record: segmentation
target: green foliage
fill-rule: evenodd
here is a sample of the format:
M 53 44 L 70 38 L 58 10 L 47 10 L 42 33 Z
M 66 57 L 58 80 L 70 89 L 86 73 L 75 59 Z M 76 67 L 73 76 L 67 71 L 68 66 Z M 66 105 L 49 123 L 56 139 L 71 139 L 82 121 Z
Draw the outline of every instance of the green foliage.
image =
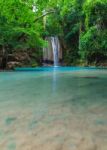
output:
M 64 59 L 63 57 L 64 61 L 63 59 L 65 65 L 69 66 L 73 66 L 77 65 L 78 61 L 77 57 L 78 58 L 79 58 L 79 54 L 76 52 L 78 52 L 75 48 L 74 50 L 70 51 L 72 50 L 66 50 L 64 53 Z
M 22 2 L 19 0 L 16 1 L 12 0 L 7 1 L 9 2 L 5 1 L 0 1 L 0 11 L 1 9 L 0 18 L 0 36 L 1 34 L 0 40 L 0 44 L 6 46 L 11 45 L 13 48 L 18 49 L 16 48 L 21 48 L 25 49 L 33 47 L 34 49 L 35 45 L 38 46 L 42 44 L 42 40 L 40 39 L 40 35 L 41 27 L 39 24 L 35 24 L 34 19 L 35 21 L 35 16 L 30 7 L 24 3 L 20 3 Z
M 94 61 L 98 62 L 99 61 L 104 61 L 102 60 L 106 57 L 105 56 L 107 57 L 107 30 L 102 31 L 104 32 L 100 31 L 100 32 L 95 28 L 97 27 L 91 27 L 87 32 L 82 34 L 81 37 L 81 52 L 80 50 L 81 56 L 82 58 L 89 61 L 89 62 L 93 60 Z M 102 57 L 100 58 L 99 59 L 99 54 Z M 93 57 L 94 55 L 94 60 L 93 58 L 91 59 L 89 58 Z M 98 60 L 97 57 L 97 53 L 98 55 Z
M 96 64 L 100 62 L 105 61 L 107 58 L 107 24 L 107 1 L 103 0 L 94 0 L 96 1 L 89 0 L 91 1 L 86 1 L 86 3 L 84 5 L 83 9 L 86 17 L 85 18 L 85 30 L 81 35 L 80 46 L 80 54 L 82 58 L 83 59 L 88 61 L 88 63 L 95 62 Z
M 98 25 L 103 28 L 104 27 L 107 25 L 107 18 L 106 20 L 107 16 L 107 1 L 105 0 L 93 0 L 95 1 L 91 0 L 87 0 L 84 5 L 83 7 L 83 11 L 84 11 L 86 17 L 85 20 L 86 26 L 87 28 L 94 25 Z
M 49 36 L 60 35 L 62 34 L 62 31 L 61 26 L 59 22 L 59 15 L 57 14 L 53 14 L 47 17 L 47 21 L 45 30 L 46 32 L 45 31 L 45 36 Z
M 17 0 L 16 1 L 12 0 L 7 1 L 1 0 L 0 3 L 0 51 L 3 56 L 2 57 L 7 59 L 8 55 L 8 54 L 12 54 L 15 51 L 26 51 L 26 52 L 33 48 L 35 50 L 41 47 L 42 48 L 44 42 L 43 41 L 42 36 L 43 28 L 41 23 L 35 22 L 36 15 L 35 14 L 32 10 L 32 2 L 30 1 L 26 3 L 25 1 Z M 38 18 L 38 13 L 37 16 Z
M 63 39 L 62 45 L 64 53 L 63 57 L 65 64 L 70 65 L 75 64 L 78 60 L 82 61 L 99 63 L 99 62 L 107 59 L 107 4 L 107 0 L 28 0 L 30 1 L 24 0 L 9 0 L 7 1 L 1 0 L 0 3 L 0 52 L 3 56 L 7 57 L 7 55 L 18 51 L 25 51 L 28 53 L 32 53 L 32 55 L 35 55 L 34 59 L 31 64 L 35 65 L 35 58 L 37 62 L 41 62 L 42 50 L 43 45 L 46 45 L 43 39 L 46 36 L 52 36 L 56 35 Z M 43 12 L 51 12 L 48 14 L 44 15 Z M 32 11 L 33 7 L 35 7 L 35 11 Z
M 106 31 L 107 25 L 107 1 L 105 0 L 77 0 L 58 0 L 60 1 L 54 0 L 50 0 L 49 3 L 48 8 L 54 8 L 57 13 L 51 16 L 47 17 L 47 22 L 46 31 L 47 35 L 53 35 L 55 34 L 59 36 L 64 39 L 63 41 L 66 46 L 64 50 L 64 54 L 63 59 L 64 57 L 64 62 L 69 65 L 74 64 L 79 60 L 83 61 L 88 62 L 88 63 L 93 62 L 97 63 L 106 59 L 107 51 L 107 35 L 106 37 L 107 29 Z

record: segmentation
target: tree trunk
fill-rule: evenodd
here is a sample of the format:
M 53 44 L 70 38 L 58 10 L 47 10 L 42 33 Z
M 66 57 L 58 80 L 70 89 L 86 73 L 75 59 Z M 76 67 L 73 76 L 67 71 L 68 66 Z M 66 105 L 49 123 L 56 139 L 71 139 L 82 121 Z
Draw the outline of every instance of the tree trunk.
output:
M 81 45 L 80 41 L 82 30 L 82 22 L 80 22 L 79 35 L 79 51 L 81 49 Z
M 1 58 L 2 56 L 1 60 L 1 64 L 0 65 L 1 69 L 6 69 L 7 65 L 8 56 L 7 52 L 5 48 L 5 46 L 3 46 L 2 49 L 2 54 Z

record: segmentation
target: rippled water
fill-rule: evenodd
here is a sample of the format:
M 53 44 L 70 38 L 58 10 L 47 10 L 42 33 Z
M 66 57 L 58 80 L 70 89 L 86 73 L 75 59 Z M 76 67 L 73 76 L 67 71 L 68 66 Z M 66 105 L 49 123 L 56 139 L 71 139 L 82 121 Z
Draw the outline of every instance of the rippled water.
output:
M 33 72 L 1 72 L 0 75 L 0 150 L 107 150 L 107 70 L 85 70 L 67 71 L 60 71 L 62 72 L 55 71 L 47 72 L 43 71 Z

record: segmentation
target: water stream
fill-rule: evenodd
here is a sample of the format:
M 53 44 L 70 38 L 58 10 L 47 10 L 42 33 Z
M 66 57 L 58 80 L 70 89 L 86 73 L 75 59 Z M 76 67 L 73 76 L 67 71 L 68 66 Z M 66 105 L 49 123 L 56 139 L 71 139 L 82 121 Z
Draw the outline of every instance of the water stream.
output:
M 60 45 L 58 37 L 51 37 L 51 40 L 53 52 L 54 63 L 54 67 L 57 67 L 59 64 L 59 55 L 58 57 L 59 53 Z

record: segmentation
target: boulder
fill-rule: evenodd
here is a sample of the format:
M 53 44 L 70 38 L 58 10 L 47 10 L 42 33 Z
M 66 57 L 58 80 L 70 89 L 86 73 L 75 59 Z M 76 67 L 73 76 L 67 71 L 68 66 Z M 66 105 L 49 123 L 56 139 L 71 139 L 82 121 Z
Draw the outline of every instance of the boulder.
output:
M 8 62 L 7 65 L 7 69 L 14 69 L 16 67 L 21 67 L 23 65 L 19 62 L 13 61 L 12 62 Z

